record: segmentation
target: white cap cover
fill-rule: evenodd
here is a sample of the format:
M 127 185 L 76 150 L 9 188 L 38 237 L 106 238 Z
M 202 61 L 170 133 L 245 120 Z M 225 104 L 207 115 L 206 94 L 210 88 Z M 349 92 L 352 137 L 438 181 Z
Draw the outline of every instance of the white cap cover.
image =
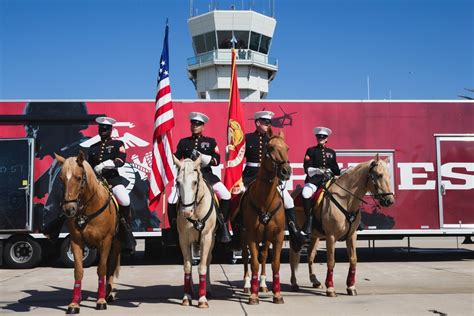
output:
M 255 120 L 260 119 L 267 119 L 271 120 L 273 118 L 274 114 L 273 112 L 269 111 L 259 111 L 254 113 L 254 118 Z
M 313 129 L 313 133 L 316 135 L 324 135 L 328 136 L 332 134 L 332 130 L 328 128 L 324 127 L 316 127 Z
M 198 112 L 190 112 L 189 114 L 189 118 L 190 122 L 192 120 L 200 121 L 204 123 L 207 123 L 209 119 L 210 118 L 206 115 L 202 113 Z
M 103 116 L 104 117 L 97 117 L 95 121 L 99 124 L 106 125 L 112 125 L 116 123 L 116 120 L 112 118 Z

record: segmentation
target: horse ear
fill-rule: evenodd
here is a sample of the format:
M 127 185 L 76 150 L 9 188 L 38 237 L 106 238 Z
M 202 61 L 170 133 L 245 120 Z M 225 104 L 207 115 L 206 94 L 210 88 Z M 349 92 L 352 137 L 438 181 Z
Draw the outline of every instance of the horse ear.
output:
M 55 158 L 60 164 L 61 165 L 65 162 L 65 158 L 55 153 L 54 152 Z
M 201 166 L 201 156 L 199 156 L 194 162 L 194 168 L 197 168 Z
M 377 153 L 374 159 L 377 163 L 378 162 L 380 158 L 379 155 L 379 153 Z
M 281 130 L 280 130 L 278 135 L 283 141 L 285 137 L 284 132 L 281 128 Z
M 181 167 L 181 163 L 179 159 L 178 160 L 174 154 L 172 155 L 174 164 L 178 167 L 179 170 Z
M 78 165 L 82 166 L 85 159 L 85 155 L 83 151 L 81 150 L 80 150 L 76 158 L 76 163 L 77 161 Z
M 271 127 L 272 126 L 269 127 L 267 133 L 269 138 L 270 136 L 270 139 L 273 135 L 273 131 Z

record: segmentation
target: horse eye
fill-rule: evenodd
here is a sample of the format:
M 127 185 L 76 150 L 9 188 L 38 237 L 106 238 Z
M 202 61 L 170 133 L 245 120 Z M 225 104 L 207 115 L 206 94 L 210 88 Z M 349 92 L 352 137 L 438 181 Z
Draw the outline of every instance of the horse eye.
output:
M 76 176 L 76 180 L 79 181 L 83 180 L 82 179 L 82 177 L 80 176 Z
M 193 186 L 196 186 L 197 185 L 197 181 L 193 181 Z

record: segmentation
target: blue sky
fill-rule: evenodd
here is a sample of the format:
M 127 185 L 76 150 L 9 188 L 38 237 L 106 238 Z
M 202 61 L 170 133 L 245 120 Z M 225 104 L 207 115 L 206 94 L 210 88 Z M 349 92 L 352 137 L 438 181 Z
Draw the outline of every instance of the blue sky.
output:
M 367 99 L 367 75 L 370 79 L 370 99 L 458 99 L 459 94 L 472 95 L 463 88 L 474 88 L 474 0 L 274 0 L 277 24 L 269 56 L 279 59 L 279 71 L 271 84 L 268 99 L 350 99 L 354 100 Z M 187 25 L 189 14 L 189 0 L 0 0 L 0 99 L 152 99 L 155 93 L 156 75 L 163 40 L 165 20 L 169 17 L 170 31 L 170 73 L 173 99 L 196 99 L 194 87 L 187 78 L 186 59 L 194 55 Z M 268 0 L 218 0 L 219 8 L 228 9 L 232 3 L 239 9 L 253 2 L 255 9 L 268 12 Z M 195 5 L 203 14 L 211 0 L 194 0 Z

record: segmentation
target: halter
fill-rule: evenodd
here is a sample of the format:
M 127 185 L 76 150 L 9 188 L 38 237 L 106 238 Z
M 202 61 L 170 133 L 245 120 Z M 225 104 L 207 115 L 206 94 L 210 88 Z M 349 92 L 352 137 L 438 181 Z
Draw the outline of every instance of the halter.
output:
M 392 195 L 393 197 L 394 193 L 392 192 L 379 192 L 380 187 L 378 184 L 377 179 L 379 176 L 374 170 L 374 168 L 378 166 L 378 162 L 373 161 L 370 166 L 368 174 L 367 182 L 367 184 L 370 179 L 374 187 L 374 192 L 372 192 L 374 197 L 380 202 L 384 197 Z

